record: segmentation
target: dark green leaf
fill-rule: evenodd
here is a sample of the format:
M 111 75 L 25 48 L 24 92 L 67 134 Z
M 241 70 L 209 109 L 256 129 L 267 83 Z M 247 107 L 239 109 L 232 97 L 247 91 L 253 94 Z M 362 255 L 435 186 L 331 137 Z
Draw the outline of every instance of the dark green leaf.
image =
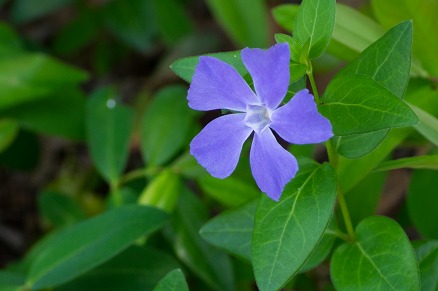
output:
M 382 129 L 398 127 L 405 127 L 413 125 L 417 123 L 418 119 L 409 106 L 385 88 L 370 78 L 360 75 L 346 75 L 332 81 L 329 85 L 324 95 L 323 100 L 324 104 L 319 108 L 321 113 L 331 121 L 334 133 L 339 136 L 366 133 Z
M 193 57 L 189 57 L 180 59 L 171 64 L 170 68 L 180 77 L 186 81 L 190 83 L 195 70 L 197 64 L 199 60 L 199 56 L 195 56 Z M 243 76 L 248 73 L 241 59 L 240 51 L 234 51 L 230 52 L 226 52 L 209 54 L 207 56 L 215 57 L 231 65 Z
M 319 165 L 312 163 L 301 167 L 296 177 L 287 185 L 279 202 L 275 202 L 266 196 L 262 197 L 256 210 L 255 225 L 252 241 L 252 257 L 255 275 L 258 287 L 262 290 L 271 290 L 280 288 L 301 268 L 317 245 L 325 230 L 332 214 L 336 195 L 336 172 L 329 164 Z
M 421 291 L 436 291 L 438 288 L 438 241 L 434 240 L 429 241 L 414 241 L 413 243 L 417 258 L 420 270 L 421 282 Z
M 207 171 L 203 168 L 189 152 L 187 152 L 182 155 L 173 163 L 172 168 L 175 172 L 180 174 L 185 177 L 193 179 L 200 178 L 205 175 L 209 175 Z
M 78 290 L 85 291 L 94 291 L 98 290 L 113 291 L 125 290 L 124 291 L 152 290 L 162 277 L 172 270 L 178 267 L 178 263 L 173 258 L 159 250 L 150 248 L 144 248 L 136 246 L 132 246 L 120 254 L 91 271 L 64 285 L 55 289 L 62 291 L 74 291 Z
M 72 2 L 72 0 L 42 0 L 38 1 L 30 0 L 15 0 L 11 9 L 11 17 L 15 22 L 19 23 L 23 23 L 31 21 L 48 14 L 55 10 Z
M 161 165 L 169 161 L 181 148 L 185 146 L 189 139 L 190 129 L 194 122 L 194 112 L 188 106 L 186 98 L 187 94 L 187 88 L 182 86 L 170 86 L 158 92 L 149 106 L 142 119 L 141 136 L 141 147 L 144 160 L 151 166 Z
M 40 193 L 38 197 L 38 206 L 41 216 L 45 219 L 52 225 L 56 227 L 61 227 L 71 225 L 80 221 L 85 218 L 85 214 L 80 207 L 79 204 L 70 197 L 61 194 L 56 192 L 49 191 L 45 191 Z
M 234 290 L 234 279 L 231 262 L 229 257 L 203 240 L 199 234 L 199 230 L 203 224 L 207 221 L 207 210 L 203 204 L 189 191 L 185 189 L 182 193 L 178 208 L 172 220 L 172 233 L 169 234 L 175 252 L 179 259 L 195 274 L 211 287 L 216 290 Z
M 24 279 L 23 275 L 7 271 L 2 270 L 1 272 L 0 270 L 0 291 L 16 291 L 23 290 L 23 286 L 25 282 L 25 277 Z
M 225 179 L 221 179 L 215 178 L 209 175 L 205 175 L 198 179 L 198 183 L 201 188 L 204 192 L 217 200 L 223 204 L 227 206 L 236 206 L 248 201 L 260 195 L 260 192 L 257 187 L 233 176 Z
M 300 6 L 295 22 L 293 32 L 296 39 L 302 44 L 304 44 L 310 40 L 309 57 L 313 59 L 319 57 L 326 50 L 332 36 L 335 22 L 336 2 L 335 0 L 304 0 Z
M 8 168 L 28 171 L 34 169 L 37 165 L 39 160 L 40 152 L 41 147 L 37 136 L 30 132 L 24 130 L 20 130 L 14 140 L 6 150 L 0 153 L 0 165 Z
M 125 166 L 129 152 L 129 145 L 134 116 L 132 109 L 119 104 L 116 100 L 115 92 L 111 89 L 101 89 L 95 92 L 88 101 L 86 114 L 87 142 L 90 148 L 91 156 L 97 168 L 103 177 L 110 183 L 117 183 L 119 177 Z
M 387 89 L 399 98 L 403 98 L 408 82 L 410 73 L 412 36 L 412 22 L 403 22 L 389 31 L 382 37 L 370 46 L 354 61 L 346 67 L 338 74 L 338 78 L 352 74 L 357 74 L 369 77 Z M 339 152 L 348 158 L 358 158 L 367 154 L 376 148 L 385 138 L 389 130 L 387 129 L 378 131 L 374 133 L 361 134 L 350 137 L 345 137 L 337 140 Z M 377 66 L 370 64 L 379 64 Z
M 404 290 L 409 291 L 420 290 L 419 274 L 415 255 L 412 247 L 406 235 L 401 227 L 394 221 L 385 217 L 370 217 L 361 222 L 356 229 L 356 241 L 353 243 L 345 243 L 338 247 L 332 256 L 331 269 L 331 277 L 336 290 Z
M 200 231 L 201 236 L 210 243 L 215 246 L 222 248 L 231 253 L 245 259 L 250 262 L 251 260 L 251 242 L 254 225 L 254 217 L 258 199 L 256 199 L 234 209 L 224 212 L 212 219 L 203 226 Z
M 19 36 L 11 27 L 4 23 L 0 23 L 0 58 L 10 57 L 10 56 L 22 54 L 23 52 L 23 45 L 21 40 Z
M 408 191 L 407 205 L 409 214 L 412 221 L 417 229 L 424 237 L 431 238 L 438 238 L 438 213 L 436 210 L 436 198 L 438 193 L 436 185 L 436 182 L 438 178 L 438 171 L 424 170 L 415 170 L 413 173 Z
M 167 274 L 158 284 L 153 290 L 154 291 L 189 291 L 189 289 L 183 273 L 180 269 L 177 269 Z
M 4 151 L 14 140 L 18 133 L 18 127 L 17 123 L 12 120 L 5 119 L 1 119 L 3 120 L 0 120 L 0 152 Z
M 419 169 L 429 169 L 438 170 L 438 155 L 427 155 L 423 156 L 420 156 L 405 158 L 384 162 L 377 167 L 374 171 L 385 171 L 404 168 Z
M 49 241 L 44 249 L 33 263 L 27 278 L 27 283 L 36 289 L 52 287 L 68 281 L 88 271 L 106 261 L 126 248 L 142 235 L 149 234 L 161 227 L 167 218 L 167 215 L 163 212 L 154 208 L 141 206 L 125 206 L 108 212 L 75 225 L 60 232 Z
M 233 41 L 237 43 L 240 46 L 258 47 L 265 48 L 268 44 L 268 27 L 267 10 L 265 1 L 261 0 L 207 0 L 206 2 L 216 19 Z

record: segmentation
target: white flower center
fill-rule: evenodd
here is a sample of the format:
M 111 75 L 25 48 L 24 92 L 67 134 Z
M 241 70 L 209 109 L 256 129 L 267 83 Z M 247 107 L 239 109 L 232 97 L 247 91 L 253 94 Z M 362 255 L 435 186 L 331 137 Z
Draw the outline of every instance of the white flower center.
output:
M 252 128 L 256 133 L 260 133 L 260 132 L 271 124 L 271 111 L 264 105 L 247 105 L 246 110 L 246 115 L 244 121 L 247 126 Z

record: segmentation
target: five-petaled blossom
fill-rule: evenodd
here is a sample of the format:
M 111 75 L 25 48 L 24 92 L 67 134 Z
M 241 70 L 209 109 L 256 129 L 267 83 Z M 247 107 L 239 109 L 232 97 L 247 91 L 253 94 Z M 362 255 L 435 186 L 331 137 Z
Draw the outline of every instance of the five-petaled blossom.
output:
M 297 159 L 277 142 L 272 130 L 289 143 L 298 144 L 320 143 L 327 140 L 333 136 L 331 123 L 318 112 L 313 96 L 305 89 L 300 91 L 284 106 L 279 107 L 288 90 L 290 75 L 290 55 L 289 46 L 283 43 L 275 45 L 267 50 L 244 48 L 241 53 L 242 60 L 253 81 L 255 93 L 232 66 L 213 57 L 205 56 L 199 58 L 188 94 L 189 105 L 192 109 L 204 111 L 220 109 L 227 109 L 238 113 L 224 115 L 210 122 L 190 143 L 190 152 L 211 175 L 218 178 L 225 178 L 233 172 L 237 165 L 243 144 L 253 131 L 255 132 L 250 152 L 251 171 L 259 188 L 275 201 L 279 200 L 284 187 L 295 175 L 298 170 Z

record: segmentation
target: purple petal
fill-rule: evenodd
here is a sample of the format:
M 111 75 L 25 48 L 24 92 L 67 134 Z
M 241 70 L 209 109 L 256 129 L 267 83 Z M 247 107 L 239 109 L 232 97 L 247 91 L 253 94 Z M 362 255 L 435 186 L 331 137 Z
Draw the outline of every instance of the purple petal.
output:
M 233 172 L 237 165 L 243 144 L 252 132 L 251 128 L 247 127 L 244 123 L 245 114 L 232 114 L 222 116 L 210 122 L 192 141 L 190 145 L 190 152 L 205 169 L 213 176 L 219 178 L 224 178 L 228 176 Z
M 283 99 L 287 92 L 289 83 L 290 73 L 289 65 L 290 59 L 290 53 L 289 46 L 284 43 L 280 43 L 273 46 L 268 50 L 244 48 L 241 53 L 244 64 L 252 77 L 256 93 L 265 105 L 272 110 L 276 109 Z
M 215 58 L 204 56 L 199 58 L 199 62 L 196 67 L 188 93 L 188 97 L 189 105 L 192 109 L 204 111 L 219 109 L 226 109 L 238 111 L 245 111 L 247 104 L 257 102 L 258 98 L 237 71 L 230 65 Z
M 300 91 L 285 105 L 272 112 L 271 117 L 271 122 L 270 127 L 276 131 L 282 138 L 291 143 L 296 144 L 320 143 L 329 139 L 333 136 L 332 127 L 329 120 L 323 116 L 318 112 L 316 104 L 313 97 L 306 88 Z
M 250 153 L 250 161 L 252 173 L 259 188 L 275 201 L 278 201 L 285 186 L 295 175 L 298 169 L 297 161 L 294 156 L 279 145 L 271 130 L 268 127 L 259 134 L 255 134 Z

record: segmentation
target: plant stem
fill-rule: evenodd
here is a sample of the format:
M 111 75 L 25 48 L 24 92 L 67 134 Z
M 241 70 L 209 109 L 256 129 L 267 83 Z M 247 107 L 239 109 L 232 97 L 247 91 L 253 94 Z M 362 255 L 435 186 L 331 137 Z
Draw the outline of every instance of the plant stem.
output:
M 117 206 L 117 207 L 122 205 L 122 197 L 121 197 L 118 185 L 119 183 L 115 181 L 110 183 L 110 192 L 114 202 L 114 205 Z
M 347 231 L 349 240 L 351 241 L 355 241 L 355 235 L 353 227 L 346 202 L 343 194 L 338 183 L 337 188 L 337 192 L 338 202 L 341 209 L 342 214 Z M 331 140 L 326 141 L 327 154 L 328 152 L 329 163 L 338 171 L 339 158 L 336 151 L 332 145 Z M 312 89 L 317 104 L 320 104 L 319 94 L 317 89 L 312 70 L 312 66 L 310 64 L 310 68 L 307 73 Z

